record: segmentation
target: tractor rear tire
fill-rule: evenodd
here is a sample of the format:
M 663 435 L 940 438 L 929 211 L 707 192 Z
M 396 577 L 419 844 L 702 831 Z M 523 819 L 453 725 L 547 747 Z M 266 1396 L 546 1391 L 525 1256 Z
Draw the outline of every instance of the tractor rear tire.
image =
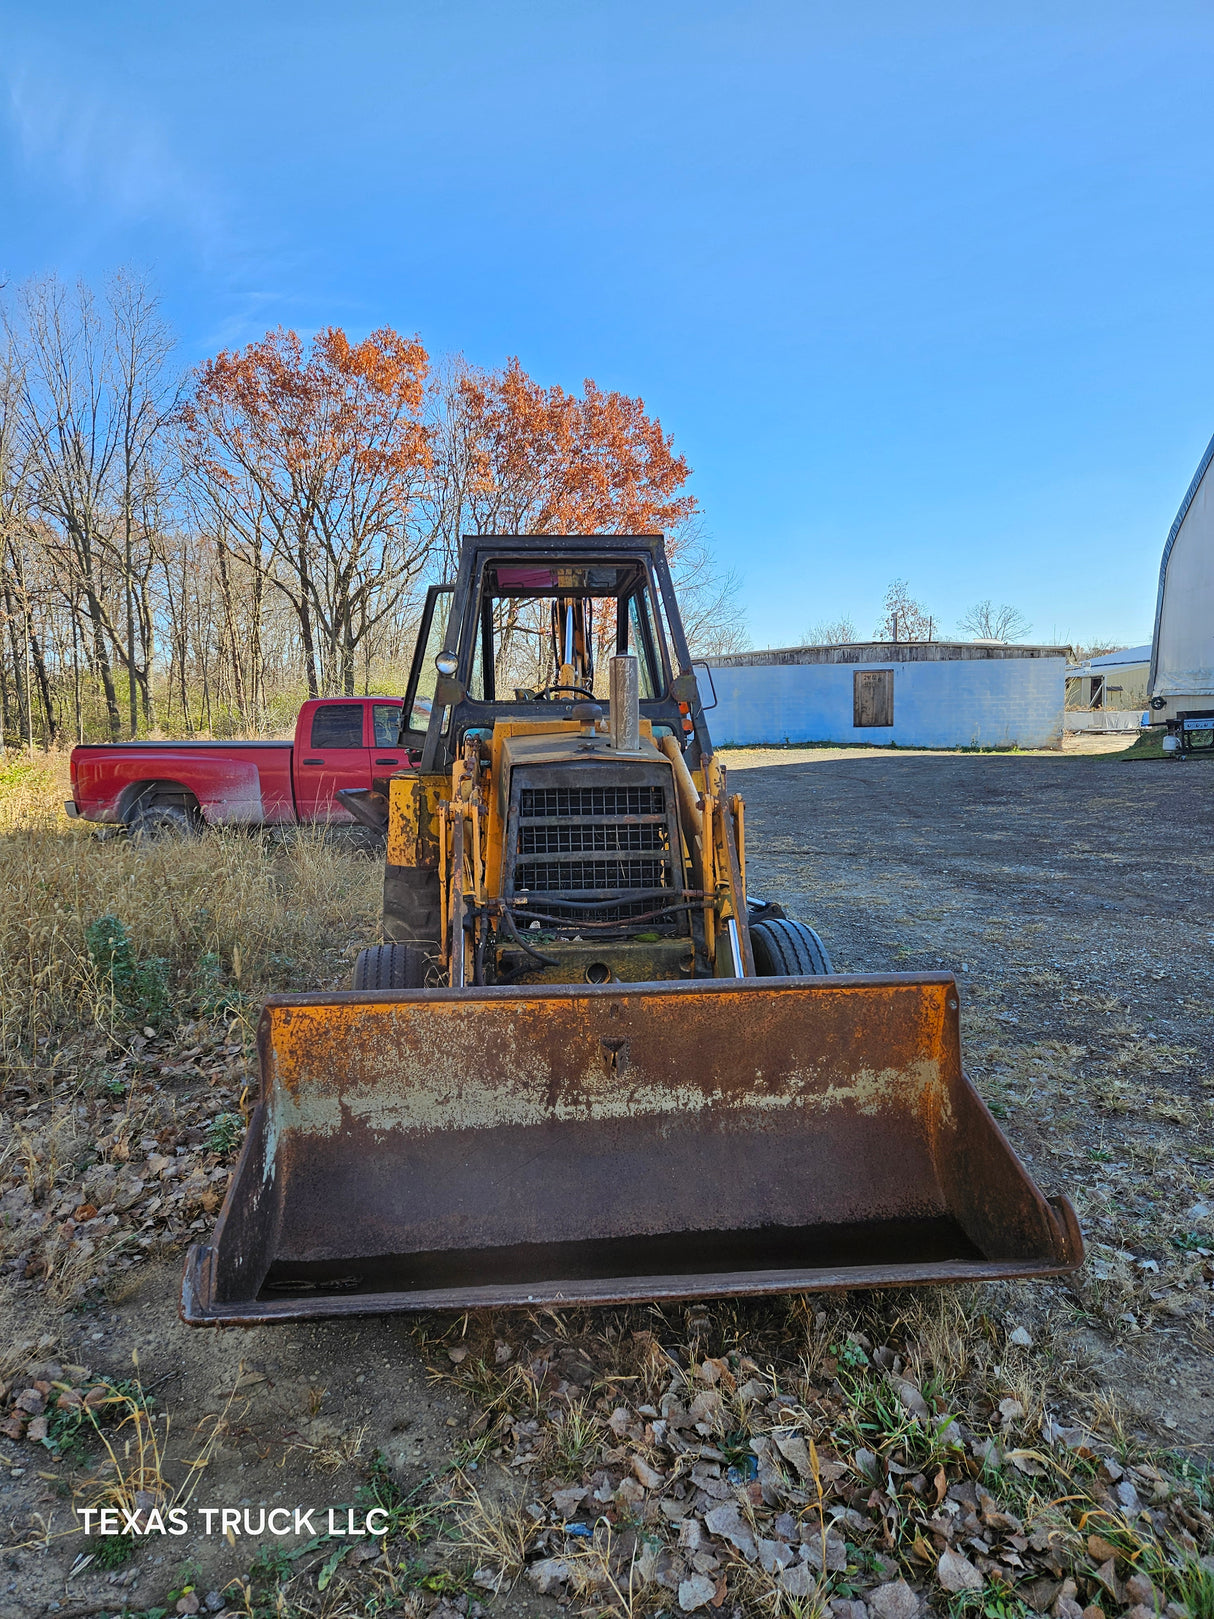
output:
M 428 962 L 425 953 L 411 946 L 397 943 L 389 943 L 363 949 L 357 957 L 352 974 L 352 989 L 356 991 L 371 990 L 416 989 L 425 987 Z
M 823 942 L 814 929 L 794 919 L 774 918 L 751 924 L 750 932 L 757 976 L 793 976 L 830 974 L 833 970 L 829 955 Z

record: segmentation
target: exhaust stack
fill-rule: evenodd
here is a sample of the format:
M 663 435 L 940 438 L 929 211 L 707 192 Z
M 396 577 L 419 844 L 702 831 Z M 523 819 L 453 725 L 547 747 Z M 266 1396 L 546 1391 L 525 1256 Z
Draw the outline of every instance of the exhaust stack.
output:
M 637 657 L 630 655 L 621 655 L 610 658 L 609 726 L 612 746 L 623 751 L 637 751 L 640 747 L 639 666 Z

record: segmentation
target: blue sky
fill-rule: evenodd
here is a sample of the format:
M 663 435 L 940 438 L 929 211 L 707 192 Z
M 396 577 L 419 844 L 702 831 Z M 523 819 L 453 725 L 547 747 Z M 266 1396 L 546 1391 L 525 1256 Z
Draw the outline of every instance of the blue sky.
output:
M 576 387 L 584 376 L 643 396 L 685 452 L 719 557 L 739 569 L 755 644 L 788 644 L 814 621 L 847 612 L 869 634 L 888 580 L 903 575 L 946 630 L 981 596 L 1020 605 L 1039 639 L 1149 639 L 1161 543 L 1214 425 L 1214 10 L 1196 5 L 769 3 L 442 3 L 138 4 L 0 0 L 0 275 L 14 281 L 51 270 L 97 280 L 120 263 L 146 267 L 161 288 L 188 363 L 282 323 L 306 330 L 332 321 L 358 333 L 385 322 L 489 366 L 514 353 L 537 378 Z

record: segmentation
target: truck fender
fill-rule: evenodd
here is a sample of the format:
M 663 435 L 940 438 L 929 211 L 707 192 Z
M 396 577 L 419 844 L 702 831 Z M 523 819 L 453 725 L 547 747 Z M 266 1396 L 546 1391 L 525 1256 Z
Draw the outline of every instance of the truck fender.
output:
M 154 803 L 162 802 L 179 806 L 192 818 L 202 822 L 201 806 L 193 791 L 181 783 L 169 780 L 150 780 L 130 784 L 124 788 L 118 803 L 118 818 L 123 822 L 129 824 L 133 821 L 140 809 Z

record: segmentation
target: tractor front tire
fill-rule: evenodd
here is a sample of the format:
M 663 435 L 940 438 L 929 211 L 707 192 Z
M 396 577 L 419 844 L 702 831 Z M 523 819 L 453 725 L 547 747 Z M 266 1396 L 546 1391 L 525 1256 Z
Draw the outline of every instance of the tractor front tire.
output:
M 352 989 L 356 991 L 414 989 L 425 987 L 428 962 L 425 953 L 414 947 L 398 943 L 388 943 L 363 949 L 357 957 L 352 974 Z
M 827 949 L 816 931 L 804 923 L 788 918 L 773 918 L 750 924 L 750 934 L 757 975 L 763 977 L 817 975 L 830 974 L 833 970 Z

